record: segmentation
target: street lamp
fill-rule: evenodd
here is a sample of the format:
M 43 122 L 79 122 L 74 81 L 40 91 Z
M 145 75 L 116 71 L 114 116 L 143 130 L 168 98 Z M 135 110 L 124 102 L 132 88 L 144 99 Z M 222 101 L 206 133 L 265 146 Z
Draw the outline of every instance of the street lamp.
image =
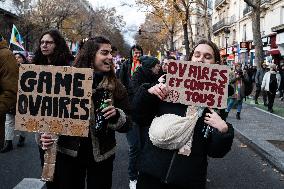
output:
M 230 32 L 229 28 L 225 28 L 224 30 L 225 36 L 226 48 L 226 52 L 225 50 L 226 54 L 226 58 L 227 57 L 227 53 L 228 43 L 227 43 L 229 36 Z

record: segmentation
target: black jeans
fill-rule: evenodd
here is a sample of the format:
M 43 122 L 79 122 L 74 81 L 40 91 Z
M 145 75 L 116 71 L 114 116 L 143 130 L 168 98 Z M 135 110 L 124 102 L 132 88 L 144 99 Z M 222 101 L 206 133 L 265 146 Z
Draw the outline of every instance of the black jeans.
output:
M 54 180 L 55 181 L 47 183 L 47 189 L 85 189 L 85 182 L 87 185 L 87 189 L 111 189 L 112 184 L 112 180 L 113 162 L 115 157 L 114 155 L 107 159 L 103 161 L 99 162 L 95 162 L 93 155 L 91 140 L 90 138 L 85 138 L 81 143 L 80 148 L 78 152 L 78 157 L 72 157 L 62 153 L 58 152 L 57 153 L 56 165 L 55 169 Z
M 271 110 L 273 107 L 274 101 L 276 94 L 274 93 L 272 93 L 268 91 L 267 93 L 268 99 L 268 110 Z
M 261 92 L 261 85 L 257 85 L 256 83 L 256 89 L 255 98 L 256 102 Z M 264 104 L 267 104 L 267 94 L 266 93 L 268 92 L 264 91 L 262 92 L 263 100 Z

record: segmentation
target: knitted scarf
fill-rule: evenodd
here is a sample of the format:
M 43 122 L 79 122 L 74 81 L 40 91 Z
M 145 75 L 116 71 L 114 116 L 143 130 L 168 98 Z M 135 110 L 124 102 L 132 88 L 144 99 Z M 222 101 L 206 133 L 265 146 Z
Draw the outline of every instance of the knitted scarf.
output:
M 150 139 L 154 145 L 160 148 L 165 149 L 172 150 L 179 149 L 179 154 L 189 156 L 191 152 L 192 143 L 195 125 L 199 117 L 201 117 L 203 112 L 204 108 L 200 107 L 188 106 L 187 110 L 186 117 L 182 117 L 174 114 L 165 114 L 159 117 L 154 118 L 150 127 L 149 131 L 149 135 Z

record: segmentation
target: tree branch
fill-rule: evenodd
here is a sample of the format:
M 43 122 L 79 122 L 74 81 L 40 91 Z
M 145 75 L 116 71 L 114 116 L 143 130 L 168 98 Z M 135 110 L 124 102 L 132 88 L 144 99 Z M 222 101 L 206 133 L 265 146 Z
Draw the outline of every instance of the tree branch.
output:
M 252 0 L 244 0 L 244 3 L 245 1 L 248 5 L 249 6 L 253 7 L 253 9 L 257 9 L 257 7 L 255 3 L 254 4 Z M 259 0 L 259 1 L 260 1 L 261 0 Z

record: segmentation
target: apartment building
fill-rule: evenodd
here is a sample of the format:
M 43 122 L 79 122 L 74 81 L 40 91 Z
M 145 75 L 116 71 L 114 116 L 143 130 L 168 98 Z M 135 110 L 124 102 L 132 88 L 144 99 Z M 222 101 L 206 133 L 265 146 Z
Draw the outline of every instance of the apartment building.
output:
M 239 1 L 235 0 L 216 0 L 214 4 L 213 15 L 212 19 L 213 27 L 214 42 L 219 46 L 222 57 L 226 59 L 230 63 L 237 62 L 254 65 L 254 53 L 253 34 L 252 21 L 250 16 L 252 9 L 243 0 Z M 262 8 L 260 24 L 261 28 L 261 33 L 263 44 L 263 48 L 266 61 L 270 61 L 273 59 L 277 64 L 281 59 L 281 51 L 284 56 L 281 46 L 283 43 L 282 31 L 281 26 L 284 22 L 284 0 L 261 0 L 261 8 Z
M 189 30 L 189 37 L 192 36 L 193 42 L 192 46 L 196 45 L 194 44 L 200 40 L 200 39 L 207 38 L 208 34 L 204 29 L 205 25 L 203 15 L 204 15 L 204 11 L 201 7 L 196 4 L 192 3 L 191 6 L 190 20 L 189 23 L 191 24 L 192 32 L 191 34 Z M 180 24 L 177 29 L 174 36 L 174 49 L 176 52 L 176 54 L 181 54 L 185 55 L 186 53 L 184 43 L 184 34 L 183 29 L 181 24 Z M 211 25 L 211 20 L 212 4 L 210 0 L 208 2 L 208 8 L 207 12 L 208 12 L 209 25 Z

